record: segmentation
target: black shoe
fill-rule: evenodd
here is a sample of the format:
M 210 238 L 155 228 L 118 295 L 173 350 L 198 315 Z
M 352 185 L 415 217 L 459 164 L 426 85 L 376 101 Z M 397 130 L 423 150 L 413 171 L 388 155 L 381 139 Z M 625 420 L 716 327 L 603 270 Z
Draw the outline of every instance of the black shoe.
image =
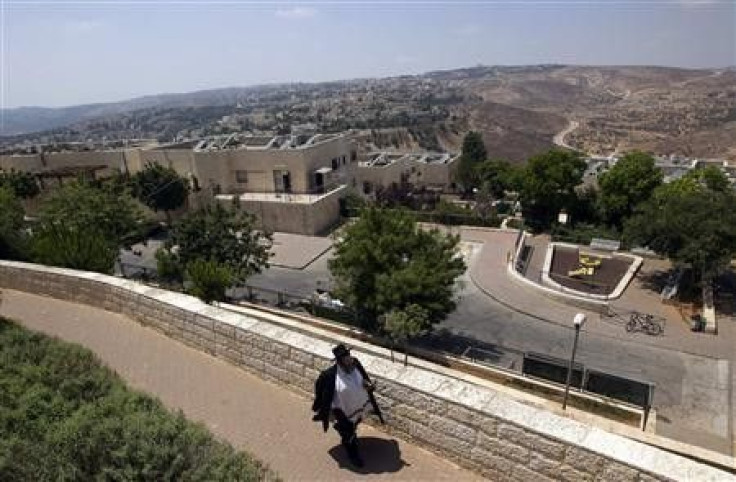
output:
M 347 451 L 349 459 L 353 465 L 361 469 L 364 465 L 364 462 L 359 452 L 358 448 L 357 441 L 354 442 L 346 446 Z
M 363 468 L 364 466 L 364 462 L 358 453 L 349 453 L 348 455 L 351 463 L 356 467 L 359 468 Z

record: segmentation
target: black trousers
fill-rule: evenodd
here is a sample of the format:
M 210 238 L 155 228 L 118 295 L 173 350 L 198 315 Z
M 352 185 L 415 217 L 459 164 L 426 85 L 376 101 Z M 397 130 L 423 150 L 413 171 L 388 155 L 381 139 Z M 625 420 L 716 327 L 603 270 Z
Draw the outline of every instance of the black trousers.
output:
M 338 417 L 333 426 L 340 436 L 342 444 L 346 447 L 350 448 L 354 447 L 357 448 L 357 437 L 356 433 L 357 427 L 361 420 L 359 418 L 356 422 L 352 422 L 347 418 L 343 416 Z

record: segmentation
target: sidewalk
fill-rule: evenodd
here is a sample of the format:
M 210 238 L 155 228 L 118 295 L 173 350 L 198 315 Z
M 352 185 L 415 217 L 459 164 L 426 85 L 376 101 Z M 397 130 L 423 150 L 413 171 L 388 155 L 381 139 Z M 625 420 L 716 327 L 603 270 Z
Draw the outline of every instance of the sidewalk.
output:
M 349 467 L 340 447 L 337 434 L 332 430 L 326 434 L 311 420 L 310 402 L 281 387 L 266 382 L 220 360 L 180 344 L 121 315 L 86 306 L 10 290 L 3 290 L 4 300 L 0 309 L 0 314 L 27 327 L 89 348 L 133 388 L 145 391 L 159 398 L 169 409 L 181 409 L 189 419 L 204 423 L 214 434 L 249 452 L 267 464 L 286 480 L 314 481 L 371 479 L 380 480 L 483 480 L 479 477 L 412 444 L 399 440 L 366 426 L 360 428 L 366 467 L 357 473 Z

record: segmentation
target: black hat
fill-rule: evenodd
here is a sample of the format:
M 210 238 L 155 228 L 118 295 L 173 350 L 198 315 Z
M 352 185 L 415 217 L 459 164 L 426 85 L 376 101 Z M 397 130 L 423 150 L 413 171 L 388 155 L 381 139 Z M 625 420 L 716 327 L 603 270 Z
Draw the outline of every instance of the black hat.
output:
M 335 358 L 336 359 L 338 359 L 346 355 L 350 355 L 350 350 L 343 344 L 338 344 L 338 345 L 334 347 L 332 351 Z

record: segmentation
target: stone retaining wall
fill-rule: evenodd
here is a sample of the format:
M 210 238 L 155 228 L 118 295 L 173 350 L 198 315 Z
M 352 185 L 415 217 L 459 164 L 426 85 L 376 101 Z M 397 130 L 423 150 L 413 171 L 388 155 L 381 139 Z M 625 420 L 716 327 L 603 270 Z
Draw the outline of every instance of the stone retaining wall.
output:
M 592 481 L 645 481 L 668 480 L 719 481 L 736 479 L 728 473 L 522 403 L 503 393 L 462 379 L 398 363 L 365 353 L 356 348 L 357 355 L 378 384 L 377 397 L 384 410 L 388 430 L 412 439 L 431 450 L 479 472 L 491 479 L 541 482 L 551 480 Z M 191 297 L 104 275 L 12 262 L 0 261 L 0 286 L 87 304 L 124 314 L 175 339 L 228 361 L 263 378 L 310 396 L 319 371 L 330 364 L 330 342 L 269 323 L 266 317 L 246 316 L 206 305 Z

